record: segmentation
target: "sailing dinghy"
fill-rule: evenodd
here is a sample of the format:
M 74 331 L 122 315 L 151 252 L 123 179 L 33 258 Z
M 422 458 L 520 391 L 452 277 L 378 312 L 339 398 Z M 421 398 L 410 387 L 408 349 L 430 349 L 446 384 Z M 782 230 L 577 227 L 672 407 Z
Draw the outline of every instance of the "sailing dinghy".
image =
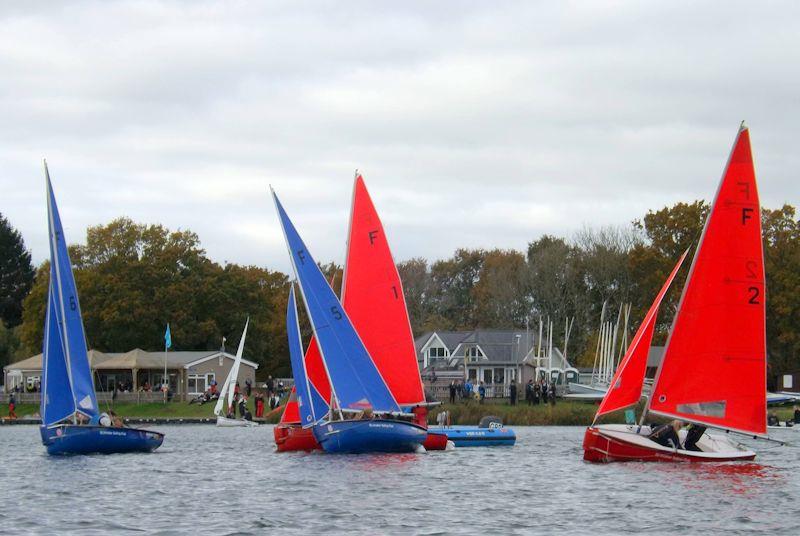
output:
M 425 428 L 414 423 L 412 415 L 402 411 L 343 307 L 300 237 L 274 192 L 273 196 L 302 298 L 307 312 L 327 376 L 330 380 L 331 394 L 329 410 L 319 421 L 302 425 L 307 427 L 311 425 L 315 437 L 325 451 L 334 453 L 395 452 L 413 452 L 419 450 L 427 435 Z
M 49 454 L 70 454 L 151 452 L 163 443 L 163 434 L 147 430 L 100 425 L 100 414 L 93 383 L 77 290 L 65 238 L 46 163 L 45 170 L 48 210 L 50 257 L 50 277 L 43 349 L 43 384 L 40 410 L 42 418 L 40 429 L 42 441 Z
M 214 409 L 214 413 L 217 417 L 216 426 L 221 427 L 254 427 L 259 424 L 243 418 L 232 418 L 227 416 L 234 408 L 236 402 L 234 398 L 235 392 L 235 387 L 238 377 L 249 321 L 248 317 L 238 347 L 236 357 L 220 392 L 218 399 Z M 223 415 L 223 407 L 229 411 Z M 227 406 L 224 404 L 227 397 Z
M 381 222 L 361 175 L 357 173 L 355 178 L 346 258 L 342 287 L 342 305 L 399 405 L 404 408 L 427 405 L 417 363 L 411 327 L 401 281 Z M 301 426 L 296 406 L 287 405 L 279 424 L 274 430 L 276 444 L 279 451 L 296 450 L 309 450 L 319 448 L 309 431 Z M 305 357 L 311 392 L 325 400 L 330 400 L 330 386 L 313 336 Z M 447 446 L 448 436 L 428 429 L 428 436 L 423 445 L 426 450 L 444 450 Z M 421 426 L 428 427 L 423 417 L 417 421 Z
M 755 437 L 766 437 L 766 375 L 765 284 L 759 202 L 748 129 L 742 124 L 708 217 L 687 278 L 658 372 L 641 421 L 650 413 L 710 428 L 740 433 Z M 755 453 L 732 440 L 730 436 L 705 432 L 697 443 L 698 451 L 665 447 L 649 439 L 650 426 L 594 424 L 587 429 L 583 444 L 585 460 L 599 462 L 635 460 L 644 461 L 714 461 L 753 460 Z M 595 417 L 635 405 L 640 399 L 647 357 L 658 307 L 681 263 L 681 259 L 649 310 L 613 379 L 610 388 Z M 682 430 L 679 439 L 683 447 L 685 436 Z

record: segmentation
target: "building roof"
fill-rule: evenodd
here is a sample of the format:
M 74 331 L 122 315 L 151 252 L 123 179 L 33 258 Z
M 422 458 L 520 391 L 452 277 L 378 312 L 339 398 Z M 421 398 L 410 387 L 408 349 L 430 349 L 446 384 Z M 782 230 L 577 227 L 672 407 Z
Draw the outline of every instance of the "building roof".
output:
M 487 361 L 498 363 L 520 363 L 534 346 L 535 336 L 533 332 L 522 330 L 473 330 L 471 331 L 441 331 L 429 332 L 415 339 L 415 344 L 419 361 L 423 358 L 422 351 L 431 338 L 436 335 L 448 349 L 451 358 L 463 358 L 469 348 L 478 347 L 483 353 Z
M 88 352 L 91 368 L 98 370 L 139 369 L 163 369 L 165 355 L 163 351 L 150 352 L 137 348 L 128 352 L 120 353 L 105 353 L 94 350 Z M 226 352 L 204 350 L 206 351 L 174 351 L 167 352 L 167 367 L 171 369 L 186 368 L 212 358 L 218 357 L 221 353 L 224 357 L 231 359 L 236 357 Z M 8 371 L 15 370 L 42 370 L 42 353 L 36 355 L 15 363 L 9 364 L 3 368 Z M 259 364 L 243 359 L 241 363 L 257 369 Z
M 3 369 L 8 371 L 15 370 L 21 371 L 34 370 L 41 370 L 43 354 L 40 353 L 17 362 L 6 365 Z M 95 368 L 100 364 L 111 358 L 114 354 L 109 354 L 97 351 L 98 350 L 89 350 L 88 355 L 90 361 L 91 367 Z

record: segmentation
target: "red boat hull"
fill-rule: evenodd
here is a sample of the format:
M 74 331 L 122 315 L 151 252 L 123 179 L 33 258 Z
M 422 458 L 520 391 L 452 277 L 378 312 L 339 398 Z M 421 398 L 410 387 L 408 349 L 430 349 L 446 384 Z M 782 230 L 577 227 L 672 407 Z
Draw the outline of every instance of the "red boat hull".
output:
M 685 451 L 668 451 L 653 449 L 625 441 L 619 438 L 604 434 L 599 430 L 590 427 L 586 431 L 583 443 L 585 461 L 605 463 L 625 461 L 680 462 L 705 462 L 740 461 L 751 460 L 755 458 L 755 454 L 747 455 L 716 456 L 712 458 L 693 455 Z
M 273 432 L 277 451 L 281 452 L 321 450 L 321 447 L 314 436 L 312 429 L 304 429 L 298 424 L 279 424 L 274 427 Z
M 429 431 L 425 441 L 423 445 L 426 450 L 446 450 L 448 439 L 446 434 L 437 433 Z

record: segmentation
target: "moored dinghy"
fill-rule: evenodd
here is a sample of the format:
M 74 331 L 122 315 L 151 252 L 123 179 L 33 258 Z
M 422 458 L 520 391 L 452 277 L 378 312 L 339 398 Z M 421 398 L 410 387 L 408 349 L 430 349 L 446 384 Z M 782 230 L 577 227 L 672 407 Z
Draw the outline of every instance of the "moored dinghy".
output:
M 49 454 L 70 454 L 151 452 L 163 443 L 163 434 L 146 430 L 100 425 L 101 420 L 93 384 L 78 296 L 64 234 L 47 167 L 45 162 L 51 264 L 43 352 L 43 377 L 41 407 L 42 424 L 40 430 L 42 441 Z
M 692 263 L 650 397 L 641 420 L 649 413 L 684 421 L 700 427 L 709 427 L 761 437 L 766 437 L 766 345 L 764 297 L 764 271 L 759 204 L 748 129 L 743 125 L 739 132 Z M 655 461 L 711 461 L 752 460 L 756 454 L 722 435 L 704 432 L 697 443 L 698 450 L 685 450 L 683 430 L 679 438 L 682 448 L 665 447 L 648 438 L 651 431 L 647 426 L 594 424 L 587 429 L 584 441 L 584 460 L 605 462 L 632 460 Z M 598 411 L 597 416 L 636 404 L 640 398 L 647 353 L 659 304 L 679 266 L 679 262 L 648 312 L 612 381 L 612 386 Z
M 412 452 L 419 449 L 427 434 L 424 428 L 411 422 L 413 416 L 403 413 L 383 379 L 345 311 L 291 222 L 273 191 L 273 197 L 287 244 L 291 260 L 327 375 L 331 383 L 331 406 L 326 418 L 313 426 L 313 433 L 325 452 L 342 453 L 383 452 Z
M 254 427 L 259 425 L 251 420 L 243 418 L 234 418 L 222 413 L 223 409 L 227 409 L 229 413 L 234 410 L 235 398 L 235 386 L 237 381 L 241 363 L 246 336 L 249 324 L 249 319 L 248 317 L 238 347 L 236 357 L 227 377 L 220 392 L 214 411 L 217 418 L 216 425 L 220 427 Z M 227 406 L 224 404 L 227 398 Z

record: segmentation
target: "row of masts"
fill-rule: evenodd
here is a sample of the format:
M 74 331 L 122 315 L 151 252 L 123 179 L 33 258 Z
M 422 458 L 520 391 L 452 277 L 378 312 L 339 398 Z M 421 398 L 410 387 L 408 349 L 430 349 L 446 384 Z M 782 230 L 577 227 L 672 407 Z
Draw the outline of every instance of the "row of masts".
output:
M 591 385 L 602 387 L 609 387 L 616 369 L 628 346 L 629 340 L 629 323 L 631 307 L 630 303 L 620 305 L 616 321 L 606 320 L 607 300 L 602 306 L 600 328 L 597 344 L 592 374 Z

